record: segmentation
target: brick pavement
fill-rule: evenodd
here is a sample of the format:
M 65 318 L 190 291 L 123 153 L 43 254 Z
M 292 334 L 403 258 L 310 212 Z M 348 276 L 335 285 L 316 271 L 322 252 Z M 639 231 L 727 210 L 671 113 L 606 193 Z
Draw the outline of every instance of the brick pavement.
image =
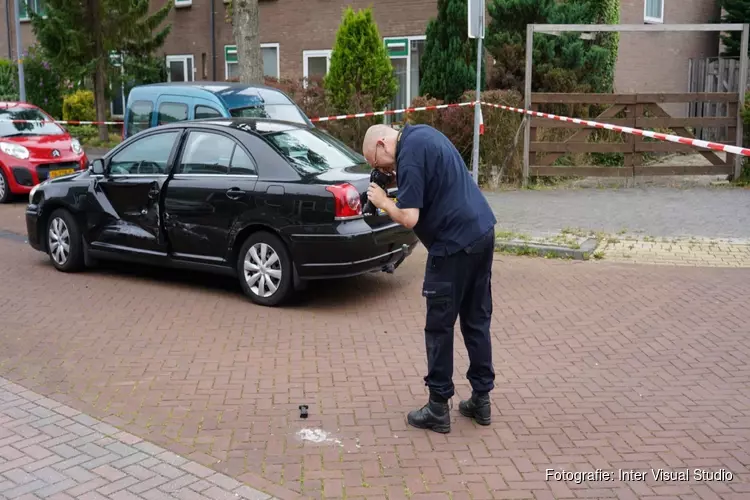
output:
M 311 498 L 463 499 L 467 498 L 740 499 L 750 496 L 750 342 L 748 338 L 750 270 L 640 266 L 605 262 L 571 262 L 498 256 L 493 281 L 495 312 L 493 351 L 498 379 L 493 395 L 495 424 L 481 429 L 459 416 L 453 403 L 453 432 L 445 437 L 406 427 L 404 413 L 424 401 L 423 305 L 419 293 L 424 254 L 418 254 L 393 276 L 373 276 L 316 285 L 296 306 L 283 309 L 259 308 L 244 301 L 234 280 L 168 271 L 135 271 L 115 264 L 75 276 L 54 272 L 44 257 L 17 240 L 0 237 L 0 372 L 2 376 L 283 500 L 301 494 Z M 731 471 L 732 480 L 706 481 L 547 481 L 544 470 L 680 469 L 684 467 Z M 458 339 L 456 363 L 457 396 L 467 396 L 465 352 Z M 310 419 L 299 419 L 298 404 L 309 404 Z
M 0 378 L 0 498 L 14 499 L 87 500 L 107 499 L 118 500 L 163 500 L 185 498 L 200 500 L 246 499 L 251 500 L 275 500 L 270 496 L 240 483 L 233 479 L 95 419 L 70 407 Z
M 688 266 L 744 268 L 750 268 L 750 239 L 736 240 L 702 238 L 678 239 L 662 238 L 658 239 L 648 238 L 632 238 L 624 239 L 613 238 L 603 240 L 598 249 L 607 261 L 682 266 Z

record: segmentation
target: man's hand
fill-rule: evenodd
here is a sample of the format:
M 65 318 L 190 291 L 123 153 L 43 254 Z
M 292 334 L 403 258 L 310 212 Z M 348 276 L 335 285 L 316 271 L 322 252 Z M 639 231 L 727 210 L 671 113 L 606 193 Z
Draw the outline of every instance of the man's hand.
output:
M 390 197 L 389 198 L 383 189 L 375 183 L 370 183 L 367 193 L 368 199 L 378 208 L 384 210 L 393 221 L 398 223 L 411 230 L 417 223 L 419 218 L 420 210 L 415 208 L 399 209 Z
M 367 194 L 368 198 L 377 208 L 384 209 L 387 202 L 390 201 L 386 193 L 380 186 L 375 183 L 371 182 L 368 188 Z

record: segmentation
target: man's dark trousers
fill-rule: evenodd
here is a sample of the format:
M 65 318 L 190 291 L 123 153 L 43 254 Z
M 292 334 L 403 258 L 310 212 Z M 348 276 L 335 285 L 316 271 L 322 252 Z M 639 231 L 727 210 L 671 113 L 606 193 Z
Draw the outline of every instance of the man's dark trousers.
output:
M 454 395 L 453 373 L 454 327 L 458 316 L 460 316 L 460 325 L 470 361 L 467 377 L 475 393 L 487 393 L 494 388 L 495 375 L 492 363 L 490 328 L 492 311 L 491 278 L 495 239 L 494 228 L 470 246 L 450 255 L 442 256 L 429 255 L 427 259 L 423 292 L 427 305 L 425 336 L 428 366 L 428 372 L 424 379 L 432 397 L 448 400 Z

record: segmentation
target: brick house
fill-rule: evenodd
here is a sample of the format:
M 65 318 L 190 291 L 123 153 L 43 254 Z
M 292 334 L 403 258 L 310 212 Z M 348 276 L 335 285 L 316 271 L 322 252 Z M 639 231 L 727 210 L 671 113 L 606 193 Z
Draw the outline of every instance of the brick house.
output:
M 265 74 L 276 77 L 323 76 L 328 69 L 330 53 L 343 8 L 349 4 L 356 9 L 373 5 L 375 18 L 390 54 L 399 79 L 399 93 L 392 106 L 405 107 L 418 92 L 420 56 L 424 49 L 426 24 L 437 12 L 437 0 L 260 0 L 260 31 Z M 163 49 L 171 80 L 224 80 L 236 75 L 236 56 L 231 27 L 225 20 L 226 10 L 225 0 L 175 0 L 175 6 L 169 18 L 174 28 Z M 719 42 L 718 33 L 622 33 L 615 79 L 616 90 L 620 92 L 653 91 L 681 92 L 687 90 L 688 59 L 718 56 Z M 702 23 L 718 21 L 718 0 L 621 0 L 621 23 L 626 24 L 651 23 Z M 9 44 L 15 45 L 12 22 L 9 34 L 0 37 L 0 58 L 11 54 Z M 33 42 L 33 35 L 28 22 L 22 22 L 23 45 Z M 11 20 L 13 0 L 0 0 L 0 8 L 4 10 L 10 1 Z M 28 0 L 33 9 L 44 0 Z M 154 9 L 164 4 L 165 0 L 153 0 Z

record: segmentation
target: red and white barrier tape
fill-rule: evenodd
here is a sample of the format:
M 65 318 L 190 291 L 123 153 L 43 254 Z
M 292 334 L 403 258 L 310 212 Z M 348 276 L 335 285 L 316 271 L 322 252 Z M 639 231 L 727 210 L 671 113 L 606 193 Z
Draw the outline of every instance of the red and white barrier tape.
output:
M 572 118 L 502 105 L 482 102 L 483 105 L 524 114 L 555 120 L 567 122 L 629 134 L 653 138 L 658 140 L 679 143 L 707 149 L 745 156 L 750 156 L 750 149 L 735 146 L 688 138 L 680 136 L 665 134 L 644 130 L 614 125 L 587 120 Z
M 690 145 L 696 147 L 745 156 L 750 156 L 750 149 L 734 146 L 650 131 L 580 119 L 568 117 L 485 102 L 481 102 L 482 105 L 528 115 L 554 120 L 562 121 L 634 135 L 653 138 L 658 140 Z M 310 118 L 312 123 L 330 121 L 417 112 L 469 106 L 473 106 L 476 101 L 458 103 L 406 108 L 402 109 L 329 116 Z M 26 120 L 10 120 L 11 122 L 18 123 L 34 122 L 39 123 L 54 123 L 72 125 L 123 125 L 122 121 L 99 122 L 93 121 L 48 121 Z
M 351 114 L 311 118 L 312 123 L 319 122 L 339 120 L 354 118 L 359 118 L 406 113 L 443 109 L 475 105 L 476 101 L 467 102 L 419 107 L 406 108 L 397 110 L 391 110 L 374 112 L 370 112 Z

